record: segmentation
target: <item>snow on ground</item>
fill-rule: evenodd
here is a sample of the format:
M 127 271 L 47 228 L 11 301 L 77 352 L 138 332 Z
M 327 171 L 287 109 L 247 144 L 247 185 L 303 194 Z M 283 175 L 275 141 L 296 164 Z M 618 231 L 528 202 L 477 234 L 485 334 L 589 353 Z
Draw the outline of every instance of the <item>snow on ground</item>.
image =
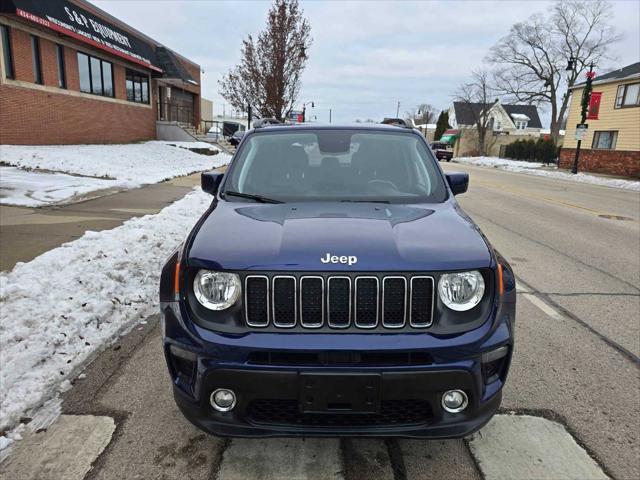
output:
M 39 199 L 43 202 L 48 192 L 54 199 L 47 203 L 58 202 L 73 197 L 73 187 L 67 188 L 64 184 L 68 179 L 51 177 L 47 180 L 42 177 L 29 178 L 27 170 L 43 170 L 47 173 L 65 173 L 82 176 L 72 182 L 81 193 L 108 187 L 133 188 L 200 171 L 215 168 L 229 162 L 230 155 L 223 153 L 211 156 L 198 154 L 169 144 L 178 144 L 186 142 L 171 142 L 154 141 L 144 143 L 112 145 L 80 145 L 32 146 L 0 145 L 0 160 L 4 163 L 25 170 L 25 175 L 18 178 L 15 172 L 7 171 L 6 176 L 13 181 L 13 185 L 18 197 L 29 197 Z M 0 196 L 0 203 L 11 203 L 8 199 L 14 197 L 5 192 L 5 169 L 0 170 L 0 185 L 3 190 Z M 47 185 L 34 191 L 30 187 L 47 181 L 53 182 L 53 190 Z M 207 148 L 212 146 L 203 142 L 191 142 L 198 148 Z M 97 179 L 107 183 L 96 183 Z M 64 198 L 63 193 L 70 194 Z M 95 188 L 89 188 L 92 184 Z
M 22 170 L 16 167 L 0 167 L 0 203 L 24 206 L 39 206 L 60 202 L 72 197 L 93 191 L 112 187 L 113 181 L 88 177 L 81 177 L 58 173 L 45 173 Z
M 0 273 L 0 389 L 0 433 L 12 428 L 15 433 L 0 437 L 0 447 L 19 437 L 20 427 L 14 430 L 22 416 L 31 414 L 48 399 L 69 387 L 69 380 L 103 347 L 158 310 L 158 286 L 161 267 L 170 254 L 184 239 L 198 218 L 210 204 L 212 197 L 198 189 L 156 214 L 132 219 L 117 228 L 100 232 L 87 231 L 83 237 L 45 253 L 29 262 L 17 264 L 11 272 Z
M 202 149 L 207 148 L 211 150 L 220 150 L 214 146 L 210 143 L 197 141 L 193 142 L 183 141 L 175 141 L 158 140 L 146 142 L 152 144 L 156 144 L 171 145 L 182 148 L 189 149 L 197 148 L 198 149 Z
M 510 160 L 493 157 L 454 157 L 452 162 L 494 168 L 557 179 L 573 181 L 583 183 L 631 190 L 636 191 L 640 191 L 640 181 L 627 180 L 588 174 L 584 173 L 572 174 L 568 172 L 559 170 L 553 166 L 549 167 L 544 167 L 542 163 Z

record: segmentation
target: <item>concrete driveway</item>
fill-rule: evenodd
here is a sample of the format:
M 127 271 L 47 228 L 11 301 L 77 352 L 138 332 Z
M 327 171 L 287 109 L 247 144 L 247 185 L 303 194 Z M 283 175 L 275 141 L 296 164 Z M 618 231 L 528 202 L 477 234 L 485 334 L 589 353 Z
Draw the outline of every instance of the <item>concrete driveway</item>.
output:
M 471 175 L 470 189 L 459 201 L 515 269 L 519 283 L 516 349 L 503 400 L 503 413 L 472 439 L 441 441 L 345 439 L 228 440 L 205 435 L 183 419 L 173 402 L 163 357 L 157 316 L 98 357 L 64 397 L 61 420 L 27 435 L 0 468 L 1 479 L 63 478 L 112 479 L 275 479 L 294 478 L 317 479 L 414 479 L 603 478 L 640 479 L 640 358 L 640 193 L 474 167 L 444 164 L 446 170 L 467 170 Z

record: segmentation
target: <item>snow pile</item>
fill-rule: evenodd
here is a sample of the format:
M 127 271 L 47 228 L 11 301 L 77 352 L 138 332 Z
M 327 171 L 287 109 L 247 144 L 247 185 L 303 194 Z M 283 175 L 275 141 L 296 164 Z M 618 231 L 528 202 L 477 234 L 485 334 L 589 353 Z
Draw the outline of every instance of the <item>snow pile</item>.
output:
M 30 172 L 14 167 L 0 167 L 0 203 L 27 206 L 38 206 L 61 202 L 67 199 L 93 191 L 110 188 L 114 181 L 85 177 L 81 177 L 58 173 L 50 173 Z
M 566 180 L 590 184 L 624 189 L 636 191 L 640 191 L 640 181 L 627 180 L 593 175 L 584 173 L 572 174 L 568 172 L 561 171 L 554 167 L 547 167 L 543 168 L 543 164 L 534 162 L 528 162 L 511 160 L 494 157 L 455 157 L 452 162 L 478 166 L 482 166 L 546 177 L 555 179 Z
M 220 150 L 210 143 L 198 141 L 191 142 L 185 141 L 175 141 L 158 140 L 146 142 L 148 144 L 160 144 L 174 146 L 187 149 L 209 149 L 213 151 L 218 151 Z
M 486 157 L 482 156 L 480 157 L 456 157 L 452 159 L 453 162 L 460 163 L 471 164 L 469 165 L 497 168 L 515 171 L 521 171 L 524 169 L 533 169 L 540 168 L 544 165 L 542 163 L 521 161 L 512 160 L 495 157 Z
M 98 232 L 87 231 L 83 237 L 54 249 L 27 263 L 18 263 L 10 273 L 0 273 L 0 399 L 0 432 L 15 427 L 21 416 L 40 405 L 58 391 L 69 387 L 69 379 L 97 351 L 147 317 L 158 311 L 158 286 L 161 267 L 170 254 L 184 239 L 198 218 L 210 204 L 212 197 L 198 189 L 154 215 L 131 219 L 115 229 Z M 0 435 L 0 445 L 6 445 L 8 440 Z
M 61 201 L 72 197 L 75 191 L 82 193 L 104 188 L 133 188 L 200 171 L 216 168 L 229 162 L 230 155 L 222 153 L 212 156 L 198 154 L 187 149 L 170 145 L 185 143 L 154 141 L 139 144 L 30 146 L 0 145 L 0 159 L 4 164 L 22 168 L 26 172 L 19 179 L 15 171 L 0 170 L 0 203 L 11 203 L 14 198 L 22 205 L 36 205 Z M 34 176 L 30 179 L 28 170 L 43 170 L 51 175 L 47 178 Z M 51 174 L 51 172 L 81 175 L 71 182 L 67 177 Z M 189 142 L 196 148 L 210 148 L 212 145 L 202 142 Z M 27 198 L 33 198 L 33 202 L 29 203 Z M 96 183 L 98 179 L 106 183 Z M 37 188 L 38 184 L 44 184 L 41 188 Z M 48 197 L 52 197 L 50 201 L 44 201 Z

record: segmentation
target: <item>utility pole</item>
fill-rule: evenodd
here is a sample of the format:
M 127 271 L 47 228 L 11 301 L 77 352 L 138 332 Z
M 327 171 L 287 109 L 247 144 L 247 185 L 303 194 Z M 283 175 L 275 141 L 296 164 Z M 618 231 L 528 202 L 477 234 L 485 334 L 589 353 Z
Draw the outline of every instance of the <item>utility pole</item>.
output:
M 329 109 L 329 122 L 331 125 L 332 119 L 332 109 Z
M 581 122 L 577 127 L 576 132 L 581 131 L 581 134 L 577 141 L 575 156 L 573 165 L 571 171 L 572 174 L 578 174 L 578 166 L 581 146 L 582 136 L 586 130 L 587 127 L 585 123 L 586 122 L 592 90 L 592 83 L 595 76 L 595 72 L 593 72 L 593 63 L 591 63 L 589 72 L 587 72 L 587 79 L 583 90 L 581 108 Z
M 400 102 L 399 100 L 397 103 L 396 119 L 397 118 L 399 118 Z
M 247 112 L 248 118 L 247 124 L 247 129 L 248 131 L 251 127 L 252 111 L 252 109 L 250 103 L 247 107 Z

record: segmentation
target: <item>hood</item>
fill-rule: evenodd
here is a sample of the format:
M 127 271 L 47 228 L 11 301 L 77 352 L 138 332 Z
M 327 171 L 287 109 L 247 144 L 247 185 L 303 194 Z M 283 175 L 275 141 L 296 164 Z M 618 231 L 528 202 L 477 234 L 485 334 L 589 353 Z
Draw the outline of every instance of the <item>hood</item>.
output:
M 361 203 L 313 203 L 256 204 L 220 201 L 202 222 L 188 253 L 188 265 L 212 269 L 235 270 L 375 271 L 431 271 L 489 267 L 492 256 L 484 239 L 477 226 L 462 213 L 454 202 L 432 205 L 404 205 Z M 340 257 L 356 257 L 357 261 L 341 261 Z M 333 256 L 336 262 L 321 262 Z

